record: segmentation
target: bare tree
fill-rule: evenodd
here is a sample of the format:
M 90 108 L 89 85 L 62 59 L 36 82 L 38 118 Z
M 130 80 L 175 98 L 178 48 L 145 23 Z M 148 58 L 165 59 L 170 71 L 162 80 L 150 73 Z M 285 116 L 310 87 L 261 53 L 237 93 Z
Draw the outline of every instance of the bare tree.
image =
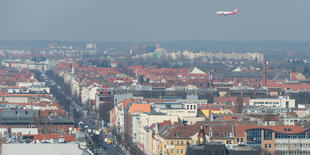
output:
M 237 113 L 242 113 L 244 107 L 243 102 L 244 102 L 243 97 L 238 97 L 236 102 L 235 106 Z

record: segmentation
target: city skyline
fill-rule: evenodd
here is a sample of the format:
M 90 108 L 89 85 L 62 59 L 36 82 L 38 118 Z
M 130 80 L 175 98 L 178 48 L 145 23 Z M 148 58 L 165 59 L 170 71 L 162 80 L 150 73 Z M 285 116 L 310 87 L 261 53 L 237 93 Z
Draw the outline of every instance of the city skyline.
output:
M 242 154 L 256 155 L 267 154 L 273 155 L 280 154 L 310 154 L 310 41 L 308 13 L 309 0 L 256 0 L 252 1 L 236 0 L 222 0 L 216 1 L 194 0 L 45 0 L 0 0 L 0 154 L 42 155 L 40 154 L 75 155 L 95 154 L 102 155 L 158 155 L 221 154 L 225 155 Z

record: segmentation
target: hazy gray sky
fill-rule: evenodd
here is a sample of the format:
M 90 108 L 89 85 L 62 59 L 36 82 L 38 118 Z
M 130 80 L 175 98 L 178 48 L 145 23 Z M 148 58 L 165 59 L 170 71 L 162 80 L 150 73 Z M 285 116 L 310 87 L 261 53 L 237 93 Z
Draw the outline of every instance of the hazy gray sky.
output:
M 231 41 L 260 40 L 302 40 L 310 41 L 310 16 L 309 12 L 310 0 L 0 0 L 0 40 L 39 40 L 43 39 L 48 40 L 74 40 L 87 41 L 91 40 L 112 41 L 164 41 L 187 40 L 227 40 Z M 238 14 L 231 16 L 219 16 L 214 13 L 220 10 L 232 10 L 238 7 Z

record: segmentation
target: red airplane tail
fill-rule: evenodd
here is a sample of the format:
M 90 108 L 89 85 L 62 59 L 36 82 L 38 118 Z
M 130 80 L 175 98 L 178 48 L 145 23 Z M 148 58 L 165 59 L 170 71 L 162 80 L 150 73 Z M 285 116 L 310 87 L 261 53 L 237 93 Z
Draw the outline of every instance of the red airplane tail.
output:
M 236 8 L 232 11 L 235 13 L 237 13 L 237 8 Z

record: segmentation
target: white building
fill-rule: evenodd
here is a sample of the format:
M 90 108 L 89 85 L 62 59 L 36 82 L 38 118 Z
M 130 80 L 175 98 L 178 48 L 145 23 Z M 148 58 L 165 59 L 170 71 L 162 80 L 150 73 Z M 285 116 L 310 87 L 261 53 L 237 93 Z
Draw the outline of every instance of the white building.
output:
M 88 86 L 83 86 L 81 89 L 81 100 L 82 104 L 86 104 L 87 102 L 91 100 L 95 100 L 96 92 L 97 94 L 97 89 L 99 89 L 99 85 L 96 83 L 94 83 Z
M 11 132 L 13 133 L 17 133 L 21 132 L 23 136 L 25 134 L 30 134 L 35 135 L 40 134 L 38 132 L 38 128 L 11 128 Z
M 295 108 L 295 99 L 291 99 L 287 96 L 281 96 L 278 98 L 268 98 L 254 99 L 250 99 L 249 102 L 251 106 L 256 106 L 273 107 L 290 108 Z

